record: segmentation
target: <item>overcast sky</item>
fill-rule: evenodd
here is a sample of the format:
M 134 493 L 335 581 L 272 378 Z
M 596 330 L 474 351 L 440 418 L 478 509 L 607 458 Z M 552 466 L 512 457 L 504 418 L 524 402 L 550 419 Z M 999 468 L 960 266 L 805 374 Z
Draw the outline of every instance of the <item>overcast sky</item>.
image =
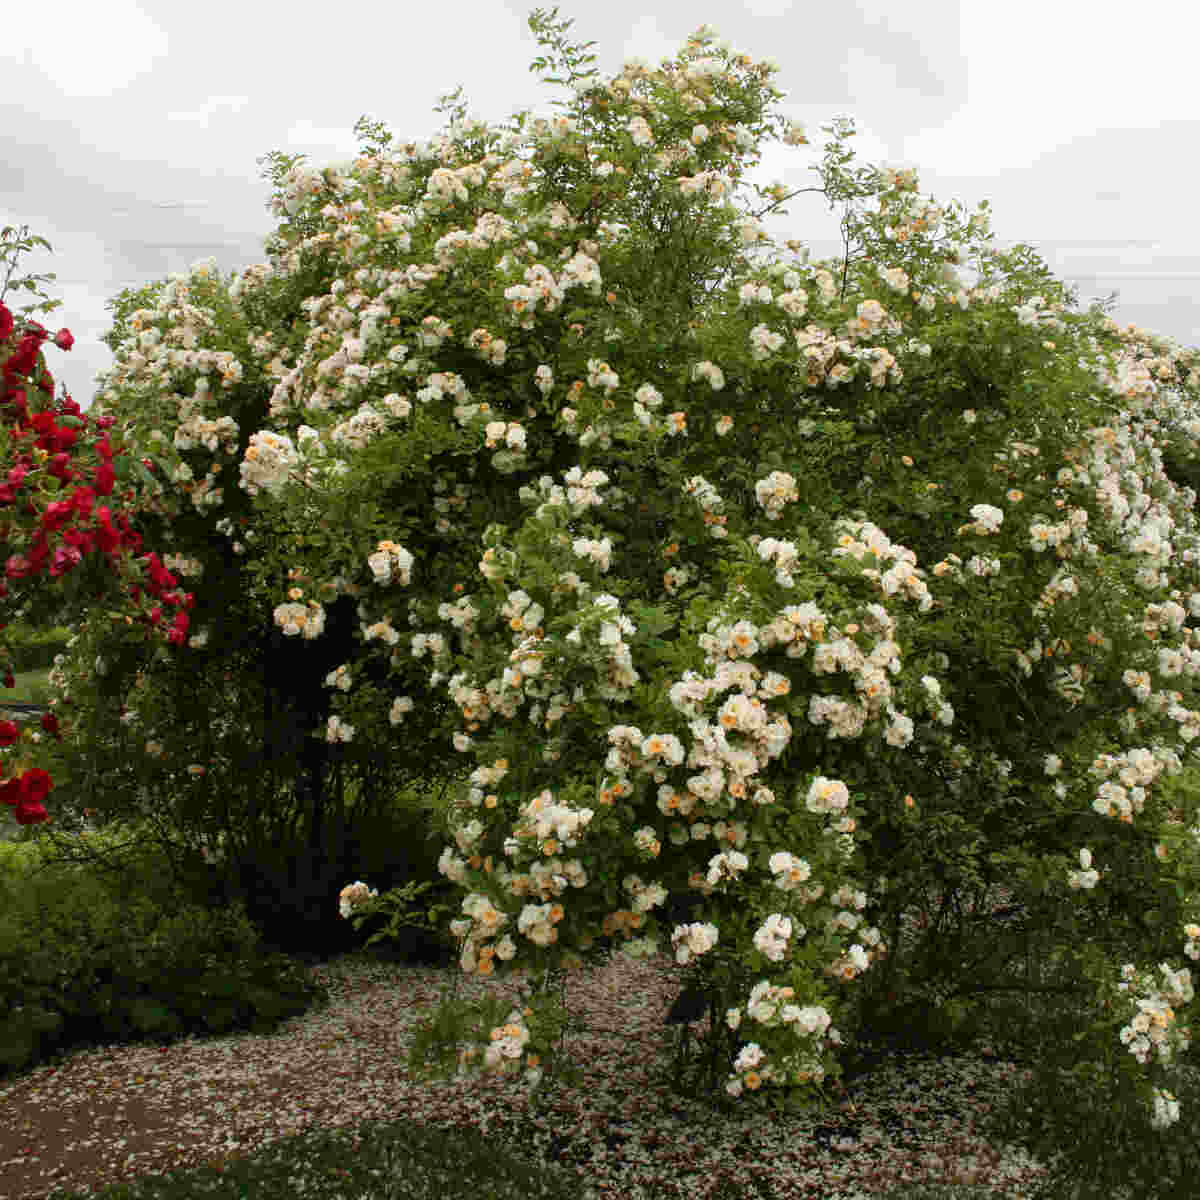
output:
M 266 260 L 262 240 L 275 226 L 257 159 L 273 149 L 304 153 L 315 167 L 352 158 L 360 146 L 351 129 L 362 114 L 384 122 L 400 140 L 427 140 L 443 126 L 436 98 L 462 83 L 470 114 L 499 124 L 519 108 L 550 116 L 563 89 L 541 83 L 528 67 L 540 50 L 526 23 L 529 8 L 509 0 L 443 0 L 431 5 L 363 0 L 343 6 L 292 1 L 58 0 L 44 15 L 8 28 L 0 45 L 0 221 L 47 237 L 54 250 L 22 256 L 20 274 L 57 272 L 44 290 L 65 303 L 46 322 L 70 327 L 77 340 L 71 353 L 47 350 L 48 366 L 85 408 L 112 356 L 98 338 L 111 326 L 105 302 L 123 288 L 160 279 L 210 255 L 226 273 Z M 851 0 L 822 4 L 762 0 L 710 5 L 659 0 L 610 0 L 598 5 L 566 1 L 559 15 L 573 17 L 572 41 L 596 40 L 597 68 L 608 77 L 633 55 L 657 64 L 704 21 L 753 59 L 775 58 L 783 112 L 807 124 L 811 147 L 769 146 L 755 181 L 814 186 L 826 125 L 836 114 L 855 118 L 858 162 L 919 169 L 922 193 L 969 207 L 990 199 L 997 246 L 1032 241 L 1059 276 L 1079 286 L 1081 303 L 1119 289 L 1115 318 L 1200 346 L 1200 239 L 1193 200 L 1200 113 L 1194 54 L 1200 39 L 1200 7 L 1177 0 L 1148 0 L 1121 8 L 1069 0 Z M 771 234 L 805 240 L 818 257 L 838 252 L 837 219 L 819 195 L 793 199 Z M 7 299 L 21 305 L 34 298 L 22 290 Z

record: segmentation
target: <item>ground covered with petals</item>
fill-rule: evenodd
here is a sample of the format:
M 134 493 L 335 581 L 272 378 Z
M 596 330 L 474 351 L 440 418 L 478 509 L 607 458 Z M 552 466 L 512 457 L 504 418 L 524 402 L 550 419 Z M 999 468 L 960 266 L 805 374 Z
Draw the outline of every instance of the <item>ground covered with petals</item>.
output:
M 278 1155 L 295 1164 L 292 1194 L 342 1195 L 305 1173 L 298 1135 L 332 1134 L 344 1142 L 346 1167 L 358 1161 L 355 1197 L 391 1194 L 361 1189 L 362 1155 L 379 1151 L 384 1125 L 397 1136 L 415 1124 L 466 1133 L 487 1149 L 555 1168 L 574 1196 L 713 1198 L 729 1194 L 844 1200 L 888 1195 L 907 1184 L 961 1185 L 953 1194 L 1020 1198 L 1029 1195 L 1043 1168 L 1018 1149 L 988 1144 L 977 1121 L 1017 1078 L 1020 1067 L 993 1057 L 879 1054 L 825 1112 L 785 1118 L 750 1106 L 733 1116 L 712 1116 L 700 1103 L 672 1095 L 658 1073 L 666 1063 L 661 1024 L 681 984 L 681 969 L 665 957 L 646 962 L 618 955 L 607 965 L 573 974 L 567 1000 L 589 1027 L 568 1039 L 586 1070 L 585 1086 L 551 1085 L 532 1109 L 519 1078 L 415 1082 L 404 1064 L 414 1023 L 434 1006 L 450 972 L 383 961 L 361 952 L 310 968 L 330 990 L 331 1004 L 287 1021 L 274 1033 L 76 1050 L 0 1085 L 0 1176 L 10 1200 L 35 1200 L 60 1189 L 90 1195 L 117 1181 L 152 1180 L 180 1168 L 209 1168 L 203 1189 L 166 1194 L 223 1195 L 238 1162 Z M 464 980 L 460 989 L 515 989 L 515 982 Z

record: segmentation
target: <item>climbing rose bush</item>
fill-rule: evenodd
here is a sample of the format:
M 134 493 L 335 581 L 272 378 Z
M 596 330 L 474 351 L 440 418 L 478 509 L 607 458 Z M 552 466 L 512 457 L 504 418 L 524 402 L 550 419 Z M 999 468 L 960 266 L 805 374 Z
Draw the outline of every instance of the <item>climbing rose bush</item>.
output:
M 1111 1057 L 1160 1113 L 1162 1069 L 1188 1046 L 1175 1012 L 1192 999 L 1188 970 L 1163 963 L 1156 1058 L 1126 1051 L 1129 1012 L 1086 940 L 1099 921 L 1117 954 L 1145 943 L 1145 910 L 1158 912 L 1155 953 L 1194 956 L 1195 800 L 1170 787 L 1191 766 L 1197 598 L 1195 504 L 1196 356 L 1069 311 L 1062 288 L 1025 249 L 996 254 L 983 212 L 967 221 L 919 196 L 914 172 L 847 168 L 849 125 L 834 125 L 821 173 L 828 199 L 878 203 L 847 223 L 860 254 L 812 264 L 797 242 L 780 249 L 733 197 L 756 145 L 771 132 L 793 146 L 807 141 L 796 123 L 767 113 L 770 69 L 698 35 L 659 71 L 635 60 L 606 84 L 591 81 L 544 17 L 530 20 L 568 65 L 576 96 L 553 121 L 518 114 L 505 132 L 457 117 L 430 145 L 378 143 L 354 163 L 321 172 L 279 158 L 272 261 L 223 286 L 206 267 L 138 313 L 101 401 L 151 444 L 174 446 L 185 491 L 158 490 L 154 503 L 206 513 L 247 563 L 298 655 L 322 637 L 328 603 L 356 598 L 362 652 L 326 676 L 334 712 L 314 735 L 344 745 L 385 718 L 398 737 L 446 736 L 474 769 L 439 811 L 448 838 L 440 870 L 466 893 L 454 924 L 464 970 L 482 974 L 533 966 L 544 999 L 558 974 L 610 946 L 704 964 L 733 999 L 725 1020 L 743 1039 L 725 1090 L 819 1086 L 873 976 L 963 1014 L 951 962 L 924 974 L 941 934 L 897 965 L 897 934 L 905 902 L 928 893 L 982 895 L 1001 880 L 1046 928 L 1053 924 L 1097 991 L 1087 1053 Z M 540 1074 L 553 1060 L 555 1015 L 540 1002 L 489 1028 L 455 1062 Z M 396 687 L 383 704 L 354 680 L 373 656 L 388 662 Z M 262 540 L 223 516 L 224 483 L 252 501 Z M 668 918 L 672 897 L 691 902 L 689 920 Z M 980 280 L 969 288 L 955 267 L 970 260 Z M 270 427 L 242 427 L 264 404 Z

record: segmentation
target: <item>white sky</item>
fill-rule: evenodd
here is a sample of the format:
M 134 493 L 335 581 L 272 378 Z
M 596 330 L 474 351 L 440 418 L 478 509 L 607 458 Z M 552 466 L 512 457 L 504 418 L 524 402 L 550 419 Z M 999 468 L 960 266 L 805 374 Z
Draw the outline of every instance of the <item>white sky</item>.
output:
M 461 82 L 471 115 L 499 123 L 522 107 L 549 115 L 564 89 L 542 84 L 528 67 L 540 50 L 525 21 L 530 9 L 509 0 L 441 0 L 432 6 L 365 0 L 344 7 L 294 0 L 286 5 L 224 0 L 191 5 L 172 0 L 58 0 L 49 17 L 8 29 L 0 48 L 0 225 L 28 225 L 54 247 L 21 257 L 19 274 L 56 272 L 44 290 L 65 303 L 46 322 L 70 327 L 77 340 L 70 354 L 47 350 L 48 365 L 85 408 L 112 356 L 98 340 L 111 324 L 104 302 L 123 288 L 157 280 L 211 254 L 225 273 L 265 260 L 262 240 L 275 226 L 257 159 L 273 149 L 304 153 L 315 167 L 353 157 L 360 146 L 351 129 L 361 114 L 384 122 L 399 140 L 426 140 L 445 124 L 432 105 Z M 1192 196 L 1200 121 L 1193 52 L 1200 41 L 1200 7 L 1175 0 L 1144 0 L 1132 9 L 1077 0 L 859 0 L 829 5 L 750 0 L 736 7 L 650 0 L 609 0 L 601 5 L 566 2 L 559 15 L 574 18 L 571 41 L 596 41 L 597 68 L 608 77 L 633 55 L 657 63 L 705 21 L 752 58 L 778 60 L 782 111 L 806 124 L 812 145 L 798 150 L 771 144 L 754 179 L 811 187 L 825 138 L 819 128 L 841 113 L 855 118 L 857 162 L 919 168 L 922 192 L 942 202 L 991 200 L 996 245 L 1032 242 L 1058 275 L 1079 286 L 1080 304 L 1119 289 L 1115 318 L 1200 346 L 1200 241 Z M 838 252 L 837 219 L 817 194 L 797 197 L 770 232 L 806 241 L 818 256 Z M 34 298 L 22 290 L 6 298 L 19 306 Z

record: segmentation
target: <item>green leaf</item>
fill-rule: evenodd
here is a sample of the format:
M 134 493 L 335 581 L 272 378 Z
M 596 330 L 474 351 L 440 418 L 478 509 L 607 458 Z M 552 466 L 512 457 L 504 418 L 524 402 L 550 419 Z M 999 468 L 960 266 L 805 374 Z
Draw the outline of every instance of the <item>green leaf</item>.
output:
M 648 638 L 655 638 L 659 634 L 673 628 L 677 627 L 679 618 L 663 609 L 634 604 L 630 606 L 630 614 L 638 628 L 640 634 Z

